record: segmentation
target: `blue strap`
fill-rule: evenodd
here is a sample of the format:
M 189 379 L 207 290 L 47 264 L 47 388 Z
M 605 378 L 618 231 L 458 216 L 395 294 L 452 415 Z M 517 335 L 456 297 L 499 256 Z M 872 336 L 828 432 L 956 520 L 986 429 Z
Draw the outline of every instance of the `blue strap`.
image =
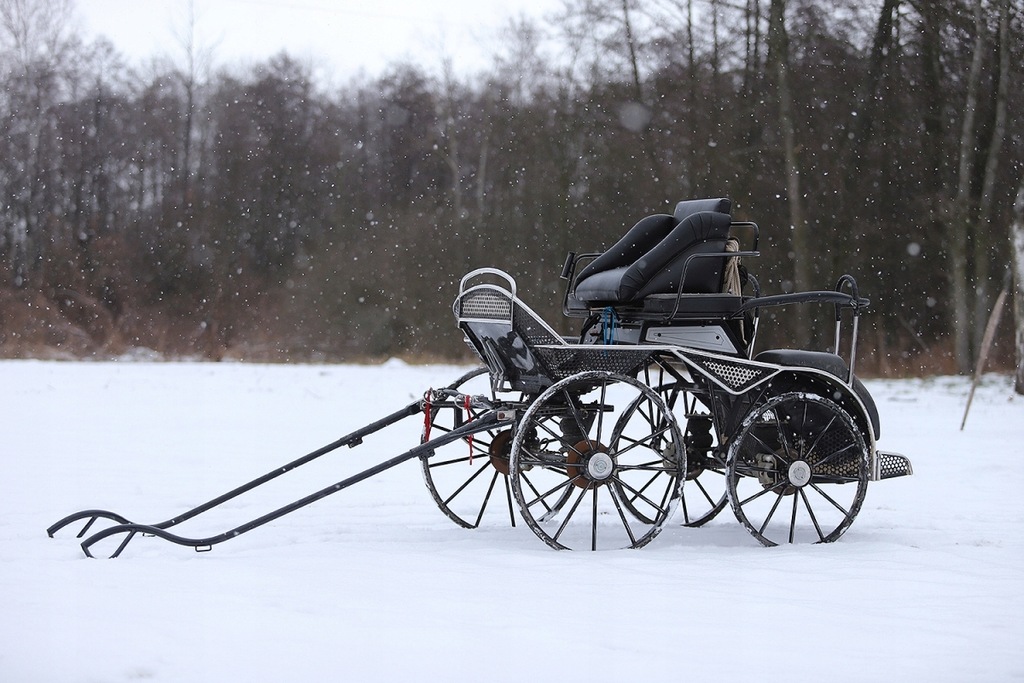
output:
M 602 343 L 606 345 L 610 345 L 615 343 L 615 337 L 614 332 L 617 321 L 617 313 L 610 305 L 603 309 L 601 316 L 602 328 Z

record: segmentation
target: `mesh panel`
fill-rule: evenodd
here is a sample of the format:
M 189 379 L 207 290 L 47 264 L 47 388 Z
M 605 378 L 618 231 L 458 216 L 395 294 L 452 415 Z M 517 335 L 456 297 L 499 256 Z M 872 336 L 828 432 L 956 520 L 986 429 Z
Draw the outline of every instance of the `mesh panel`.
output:
M 904 456 L 895 453 L 879 452 L 880 479 L 885 479 L 910 475 L 912 474 L 912 468 L 909 459 Z
M 740 363 L 688 355 L 687 358 L 696 364 L 708 374 L 728 388 L 736 392 L 740 392 L 752 386 L 773 373 L 772 369 L 748 365 Z
M 562 341 L 551 334 L 544 324 L 540 323 L 521 306 L 517 306 L 514 312 L 513 325 L 517 332 L 531 345 L 560 343 Z
M 819 475 L 846 478 L 854 478 L 858 476 L 859 465 L 861 460 L 861 451 L 857 447 L 848 430 L 832 428 L 822 433 L 810 460 L 814 465 L 814 472 Z
M 638 368 L 649 360 L 651 353 L 647 351 L 632 350 L 616 351 L 596 347 L 582 349 L 578 348 L 564 349 L 541 348 L 536 350 L 550 370 L 555 379 L 561 379 L 583 371 L 598 370 L 630 375 Z
M 504 332 L 500 333 L 504 341 L 492 345 L 496 352 L 503 356 L 515 354 L 516 358 L 506 357 L 502 359 L 507 368 L 518 368 L 520 382 L 530 378 L 544 377 L 553 382 L 583 371 L 600 370 L 630 375 L 651 358 L 651 351 L 618 347 L 566 348 L 562 339 L 556 334 L 525 305 L 512 299 L 506 292 L 483 288 L 461 295 L 456 308 L 458 317 L 463 320 L 482 321 L 497 321 L 509 323 L 515 336 L 521 339 L 529 350 L 518 351 L 509 348 Z M 463 327 L 468 335 L 489 335 L 495 332 L 476 328 L 470 325 Z M 532 353 L 540 362 L 526 370 L 522 359 L 530 358 Z
M 503 320 L 507 321 L 511 319 L 511 300 L 506 296 L 491 290 L 483 290 L 467 294 L 460 299 L 460 316 L 464 318 Z

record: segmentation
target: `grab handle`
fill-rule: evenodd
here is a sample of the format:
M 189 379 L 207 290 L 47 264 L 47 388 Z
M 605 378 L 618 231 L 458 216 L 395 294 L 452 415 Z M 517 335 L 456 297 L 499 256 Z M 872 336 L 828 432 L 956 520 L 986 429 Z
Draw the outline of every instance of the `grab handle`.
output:
M 516 284 L 514 278 L 506 272 L 499 269 L 488 267 L 484 267 L 472 271 L 466 274 L 461 280 L 459 290 L 460 295 L 466 291 L 468 282 L 474 278 L 485 275 L 493 275 L 506 281 L 509 286 L 509 291 L 514 299 L 516 296 Z

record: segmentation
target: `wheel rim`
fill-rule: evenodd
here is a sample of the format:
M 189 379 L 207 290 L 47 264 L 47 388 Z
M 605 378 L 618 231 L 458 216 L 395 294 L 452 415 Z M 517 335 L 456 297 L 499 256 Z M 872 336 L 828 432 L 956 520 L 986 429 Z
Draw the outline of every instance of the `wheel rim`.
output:
M 485 431 L 437 448 L 431 455 L 420 458 L 425 482 L 435 502 L 445 515 L 463 528 L 476 528 L 485 523 L 506 523 L 516 527 L 513 499 L 508 479 L 508 460 L 511 447 L 511 430 Z M 476 417 L 473 409 L 448 405 L 444 407 L 432 407 L 427 416 L 433 434 L 448 432 Z M 452 387 L 466 394 L 489 394 L 489 384 L 485 368 L 464 377 Z
M 580 373 L 555 384 L 537 398 L 518 421 L 512 446 L 510 482 L 521 515 L 538 537 L 552 547 L 562 549 L 640 548 L 654 538 L 678 501 L 682 469 L 679 427 L 659 394 L 634 379 L 601 371 Z
M 685 383 L 672 382 L 658 386 L 656 390 L 683 427 L 683 439 L 686 449 L 686 459 L 687 469 L 679 507 L 683 525 L 690 527 L 702 526 L 715 517 L 727 505 L 726 476 L 727 467 L 723 449 L 719 448 L 717 433 L 712 415 Z
M 764 545 L 809 542 L 831 542 L 839 538 L 852 523 L 862 505 L 868 481 L 868 451 L 860 431 L 849 414 L 834 402 L 813 394 L 789 393 L 775 397 L 752 411 L 743 422 L 729 449 L 727 487 L 730 504 L 739 521 Z

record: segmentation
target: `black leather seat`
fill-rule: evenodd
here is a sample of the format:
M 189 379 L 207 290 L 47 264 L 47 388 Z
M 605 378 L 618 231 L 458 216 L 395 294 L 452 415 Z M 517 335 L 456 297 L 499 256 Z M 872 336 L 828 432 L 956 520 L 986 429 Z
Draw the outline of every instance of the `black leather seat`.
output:
M 725 252 L 731 221 L 731 201 L 725 198 L 680 201 L 672 215 L 656 214 L 642 219 L 615 244 L 583 269 L 576 278 L 574 296 L 589 305 L 635 304 L 652 294 L 695 293 L 721 293 L 725 258 L 699 258 L 688 260 L 695 254 Z

